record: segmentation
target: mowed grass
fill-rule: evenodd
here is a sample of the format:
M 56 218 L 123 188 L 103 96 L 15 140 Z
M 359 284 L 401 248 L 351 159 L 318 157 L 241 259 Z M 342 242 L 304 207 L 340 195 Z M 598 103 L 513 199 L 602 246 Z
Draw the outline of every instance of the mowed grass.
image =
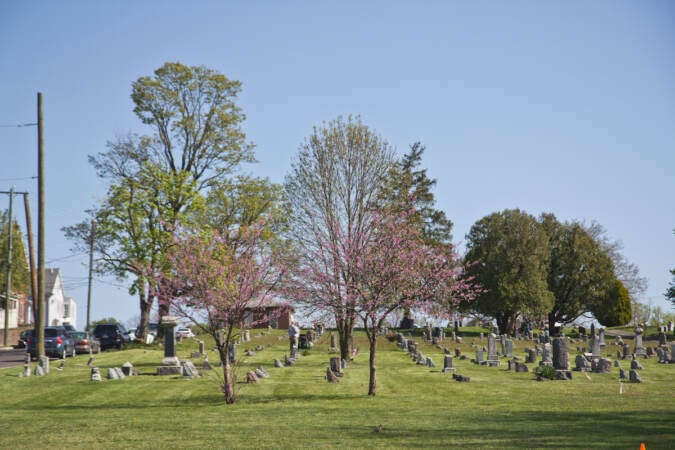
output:
M 131 362 L 140 372 L 140 376 L 91 383 L 86 354 L 67 361 L 64 370 L 57 371 L 55 361 L 48 376 L 20 378 L 21 368 L 0 369 L 0 448 L 137 448 L 160 449 L 187 448 L 344 448 L 637 449 L 643 441 L 648 449 L 675 449 L 675 365 L 658 365 L 656 359 L 641 359 L 643 384 L 623 384 L 621 395 L 617 367 L 610 374 L 574 373 L 571 381 L 536 382 L 533 373 L 507 372 L 505 357 L 501 367 L 483 367 L 455 358 L 457 373 L 471 377 L 470 383 L 455 382 L 449 373 L 442 373 L 443 351 L 415 338 L 424 354 L 434 359 L 436 370 L 414 364 L 409 356 L 387 340 L 381 337 L 377 353 L 378 380 L 377 397 L 367 397 L 368 357 L 366 337 L 357 332 L 356 344 L 361 350 L 339 383 L 331 384 L 323 379 L 330 356 L 326 332 L 312 351 L 300 358 L 295 367 L 273 368 L 273 361 L 287 353 L 287 341 L 282 330 L 266 336 L 253 329 L 251 342 L 239 345 L 239 378 L 243 381 L 245 372 L 262 364 L 272 375 L 255 385 L 238 384 L 239 402 L 226 406 L 219 389 L 221 370 L 206 371 L 201 379 L 185 380 L 178 376 L 155 376 L 163 355 L 161 348 L 151 347 L 107 352 L 95 356 L 104 378 L 108 368 Z M 441 344 L 473 358 L 475 351 L 470 345 L 476 333 L 467 333 L 461 346 L 447 339 Z M 177 344 L 179 358 L 186 359 L 198 348 L 195 340 Z M 244 350 L 260 344 L 266 347 L 254 356 L 244 357 Z M 524 358 L 524 348 L 532 343 L 516 342 L 516 355 Z M 609 344 L 603 352 L 615 359 L 617 347 Z M 209 349 L 209 361 L 217 362 L 216 353 Z M 577 344 L 572 344 L 570 358 L 573 363 Z M 622 368 L 629 369 L 629 361 L 621 361 Z M 381 432 L 373 431 L 381 423 Z

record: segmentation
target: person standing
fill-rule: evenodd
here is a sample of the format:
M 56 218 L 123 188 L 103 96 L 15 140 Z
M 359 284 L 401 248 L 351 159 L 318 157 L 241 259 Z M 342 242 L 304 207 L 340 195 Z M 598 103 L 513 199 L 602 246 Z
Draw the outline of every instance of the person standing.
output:
M 292 353 L 294 348 L 298 348 L 298 339 L 300 334 L 300 330 L 297 324 L 297 322 L 294 322 L 289 326 L 288 333 L 290 348 L 290 352 Z

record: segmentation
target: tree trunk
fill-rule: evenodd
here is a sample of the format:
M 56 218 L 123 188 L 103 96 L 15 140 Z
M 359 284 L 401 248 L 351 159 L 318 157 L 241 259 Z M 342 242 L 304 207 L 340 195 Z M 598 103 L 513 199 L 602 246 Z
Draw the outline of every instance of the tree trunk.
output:
M 341 317 L 343 318 L 336 317 L 336 322 L 339 339 L 340 350 L 341 358 L 348 362 L 352 357 L 353 335 L 354 322 L 353 319 Z
M 150 315 L 150 312 L 152 308 L 152 301 L 148 301 L 145 290 L 144 288 L 140 290 L 139 296 L 140 312 L 140 321 L 136 335 L 136 338 L 144 342 L 148 333 L 148 327 Z
M 377 330 L 373 328 L 372 335 L 373 336 L 369 336 L 370 346 L 370 355 L 369 360 L 370 372 L 369 383 L 368 396 L 376 396 L 376 356 L 377 334 Z

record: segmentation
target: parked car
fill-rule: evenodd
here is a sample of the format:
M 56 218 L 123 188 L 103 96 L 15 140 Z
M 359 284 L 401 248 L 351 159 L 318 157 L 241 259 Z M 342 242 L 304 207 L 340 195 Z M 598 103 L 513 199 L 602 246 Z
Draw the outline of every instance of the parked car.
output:
M 64 359 L 67 356 L 75 356 L 75 346 L 74 341 L 65 328 L 61 326 L 49 326 L 44 328 L 44 350 L 46 356 L 52 356 Z M 32 332 L 27 339 L 27 351 L 33 359 L 37 357 L 36 343 Z
M 100 353 L 101 350 L 100 341 L 93 336 L 87 332 L 83 331 L 70 331 L 69 334 L 74 340 L 75 349 L 76 353 Z
M 100 324 L 96 325 L 93 331 L 93 335 L 100 343 L 101 350 L 112 348 L 122 349 L 127 344 L 131 341 L 128 333 L 125 329 L 123 325 L 119 324 L 109 323 L 107 324 Z
M 176 336 L 178 337 L 187 338 L 191 338 L 195 337 L 195 335 L 190 328 L 186 327 L 178 327 L 176 330 Z

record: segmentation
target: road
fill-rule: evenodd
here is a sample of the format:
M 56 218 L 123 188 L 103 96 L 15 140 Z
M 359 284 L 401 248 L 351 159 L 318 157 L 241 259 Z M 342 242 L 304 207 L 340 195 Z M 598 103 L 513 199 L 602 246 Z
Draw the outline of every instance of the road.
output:
M 26 349 L 0 349 L 0 368 L 3 368 L 15 366 L 22 366 L 25 362 Z

